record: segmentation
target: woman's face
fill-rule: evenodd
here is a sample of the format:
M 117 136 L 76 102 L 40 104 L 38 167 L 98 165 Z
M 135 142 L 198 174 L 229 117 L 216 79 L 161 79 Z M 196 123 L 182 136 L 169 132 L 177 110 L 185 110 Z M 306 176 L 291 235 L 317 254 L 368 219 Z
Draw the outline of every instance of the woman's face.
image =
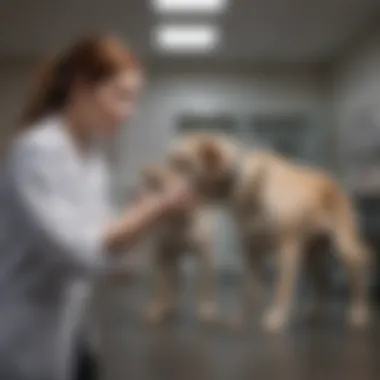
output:
M 122 124 L 131 115 L 134 110 L 136 99 L 141 89 L 143 81 L 142 73 L 136 70 L 129 70 L 120 73 L 88 89 L 87 96 L 88 101 L 87 106 L 89 121 L 91 120 L 91 129 L 95 129 L 95 133 L 106 134 L 104 135 L 114 134 L 120 124 Z

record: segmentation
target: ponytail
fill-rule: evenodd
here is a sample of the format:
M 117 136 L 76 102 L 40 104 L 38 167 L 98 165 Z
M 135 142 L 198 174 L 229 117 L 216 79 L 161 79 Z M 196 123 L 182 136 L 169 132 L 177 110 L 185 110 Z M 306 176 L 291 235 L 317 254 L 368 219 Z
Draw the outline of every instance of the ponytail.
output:
M 65 91 L 62 91 L 63 87 L 60 73 L 58 61 L 57 59 L 49 59 L 44 62 L 37 72 L 36 77 L 29 94 L 29 100 L 24 110 L 21 115 L 20 127 L 24 128 L 34 123 L 42 117 L 60 107 L 65 101 Z

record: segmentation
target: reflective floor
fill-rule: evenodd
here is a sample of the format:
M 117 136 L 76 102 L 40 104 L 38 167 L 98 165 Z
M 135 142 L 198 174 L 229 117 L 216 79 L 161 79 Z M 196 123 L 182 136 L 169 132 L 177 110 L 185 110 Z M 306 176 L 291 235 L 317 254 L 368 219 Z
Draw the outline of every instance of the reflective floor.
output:
M 141 293 L 139 286 L 121 287 L 108 292 L 105 323 L 106 334 L 107 370 L 102 380 L 244 380 L 370 380 L 380 379 L 380 323 L 375 320 L 371 328 L 362 333 L 351 331 L 345 324 L 342 303 L 332 302 L 324 318 L 318 322 L 312 323 L 298 319 L 287 332 L 277 336 L 272 336 L 261 331 L 257 320 L 252 321 L 252 327 L 240 332 L 235 332 L 224 328 L 212 329 L 199 325 L 193 315 L 190 294 L 184 297 L 181 315 L 175 320 L 160 328 L 150 329 L 140 324 L 139 315 L 145 296 Z M 231 287 L 226 285 L 221 291 L 221 300 L 224 316 L 231 315 L 236 308 Z

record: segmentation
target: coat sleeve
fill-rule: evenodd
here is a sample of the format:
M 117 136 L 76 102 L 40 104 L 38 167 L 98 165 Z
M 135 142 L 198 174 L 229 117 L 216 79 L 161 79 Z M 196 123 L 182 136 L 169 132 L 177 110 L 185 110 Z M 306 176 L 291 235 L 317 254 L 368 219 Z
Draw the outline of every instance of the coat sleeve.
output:
M 105 221 L 94 220 L 88 212 L 73 196 L 73 186 L 64 157 L 60 157 L 59 152 L 53 145 L 34 141 L 25 140 L 15 144 L 10 156 L 10 173 L 11 181 L 17 202 L 25 220 L 31 228 L 38 246 L 49 256 L 49 260 L 54 260 L 64 267 L 85 273 L 90 273 L 103 269 L 106 257 L 103 234 Z

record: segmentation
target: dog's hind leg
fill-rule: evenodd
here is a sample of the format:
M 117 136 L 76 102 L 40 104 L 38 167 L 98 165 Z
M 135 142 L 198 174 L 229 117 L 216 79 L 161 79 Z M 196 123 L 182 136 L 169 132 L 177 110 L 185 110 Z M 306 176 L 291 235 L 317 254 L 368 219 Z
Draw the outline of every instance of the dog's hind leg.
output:
M 338 256 L 346 268 L 351 292 L 351 305 L 349 310 L 348 319 L 351 324 L 355 326 L 361 326 L 366 325 L 369 319 L 368 294 L 367 284 L 368 274 L 368 268 L 369 252 L 365 246 L 356 235 L 356 231 L 349 230 L 343 225 L 339 225 L 335 227 L 335 242 Z
M 275 296 L 273 304 L 266 314 L 264 316 L 263 324 L 265 329 L 272 332 L 282 330 L 288 322 L 292 304 L 292 299 L 302 257 L 303 241 L 295 234 L 287 234 L 279 239 L 278 266 L 277 270 L 278 274 L 277 282 L 275 286 Z
M 338 256 L 346 268 L 350 286 L 351 294 L 351 304 L 348 316 L 349 322 L 355 326 L 361 326 L 366 325 L 369 319 L 367 279 L 369 274 L 370 252 L 361 238 L 359 234 L 355 214 L 350 200 L 343 193 L 333 193 L 335 196 L 330 208 L 332 218 L 331 235 L 336 248 Z

